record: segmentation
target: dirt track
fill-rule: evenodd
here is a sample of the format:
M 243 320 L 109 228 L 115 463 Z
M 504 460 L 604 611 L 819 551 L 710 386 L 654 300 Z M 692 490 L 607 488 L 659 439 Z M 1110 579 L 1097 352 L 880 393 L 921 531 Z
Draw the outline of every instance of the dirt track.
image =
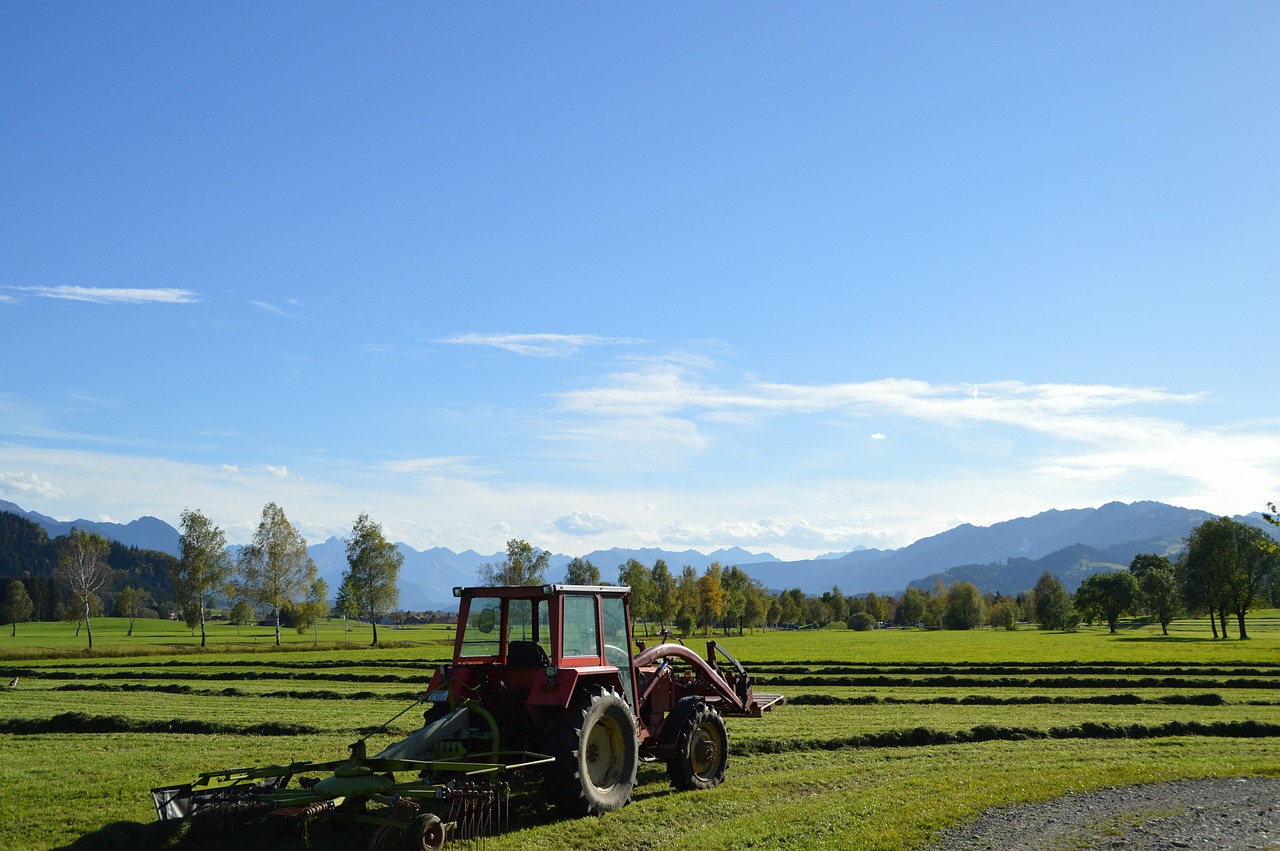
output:
M 976 820 L 945 832 L 931 849 L 1021 849 L 1025 851 L 1078 851 L 1085 849 L 1124 849 L 1128 851 L 1151 851 L 1186 848 L 1232 851 L 1239 849 L 1280 849 L 1280 778 L 1237 778 L 1171 782 L 1068 795 L 1043 804 L 1018 806 L 988 811 Z

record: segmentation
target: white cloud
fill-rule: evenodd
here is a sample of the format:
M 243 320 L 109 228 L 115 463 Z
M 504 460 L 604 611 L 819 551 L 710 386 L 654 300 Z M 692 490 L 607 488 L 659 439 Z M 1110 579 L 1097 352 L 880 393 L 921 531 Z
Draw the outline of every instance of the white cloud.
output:
M 222 464 L 220 468 L 224 471 L 234 475 L 239 474 L 240 470 L 238 465 L 230 464 Z
M 287 318 L 290 314 L 286 312 L 283 308 L 273 303 L 257 300 L 250 300 L 250 304 L 266 312 Z
M 625 527 L 623 524 L 615 523 L 605 516 L 589 511 L 574 511 L 569 514 L 559 517 L 553 522 L 554 527 L 563 533 L 575 536 L 592 536 L 615 532 Z
M 583 348 L 594 346 L 635 344 L 638 340 L 627 338 L 614 338 L 591 335 L 582 335 L 547 333 L 515 334 L 483 333 L 466 333 L 452 336 L 438 341 L 447 344 L 490 346 L 521 355 L 543 357 L 565 357 L 573 354 Z
M 66 496 L 66 491 L 50 482 L 45 481 L 34 473 L 16 472 L 5 472 L 0 474 L 0 491 L 10 495 L 32 495 L 50 499 L 60 499 Z
M 289 472 L 285 466 L 275 466 L 267 464 L 265 467 L 266 472 L 271 475 L 278 478 L 285 478 L 289 477 Z
M 878 433 L 874 433 L 869 437 L 873 440 L 878 441 L 882 441 L 887 439 L 887 436 L 883 433 L 876 432 Z
M 8 287 L 8 289 L 28 293 L 40 297 L 105 304 L 109 303 L 124 304 L 157 303 L 179 304 L 199 302 L 199 295 L 191 290 L 176 288 L 99 288 L 62 285 L 49 287 Z

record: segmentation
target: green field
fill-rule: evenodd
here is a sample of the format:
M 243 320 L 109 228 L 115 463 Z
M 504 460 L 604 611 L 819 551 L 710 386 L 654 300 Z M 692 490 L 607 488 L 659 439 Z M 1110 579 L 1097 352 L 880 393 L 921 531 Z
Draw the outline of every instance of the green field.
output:
M 536 789 L 515 800 L 521 827 L 489 840 L 485 848 L 908 848 L 925 846 L 934 832 L 992 806 L 1047 799 L 1070 791 L 1185 777 L 1280 773 L 1280 611 L 1250 618 L 1250 641 L 1213 641 L 1205 621 L 1177 621 L 1166 638 L 1155 625 L 1128 624 L 1114 637 L 1101 627 L 1060 634 L 1035 630 L 955 632 L 913 630 L 764 632 L 718 639 L 759 678 L 761 691 L 782 691 L 791 702 L 759 720 L 729 720 L 732 755 L 726 782 L 710 792 L 673 793 L 661 766 L 644 765 L 632 805 L 601 818 L 554 821 Z M 341 620 L 324 624 L 314 647 L 311 636 L 284 633 L 288 646 L 277 651 L 271 628 L 213 625 L 206 651 L 182 624 L 138 620 L 132 639 L 123 620 L 96 620 L 94 655 L 67 624 L 25 624 L 0 639 L 0 686 L 18 676 L 19 686 L 0 692 L 0 848 L 13 849 L 304 847 L 302 839 L 197 830 L 176 834 L 155 822 L 148 789 L 193 779 L 198 771 L 283 761 L 342 758 L 347 745 L 410 706 L 449 649 L 450 631 L 440 626 L 378 630 L 390 647 L 370 648 L 368 627 L 351 628 L 349 649 Z M 369 837 L 317 827 L 309 837 L 313 848 L 364 848 Z M 369 742 L 379 748 L 421 724 L 416 707 Z

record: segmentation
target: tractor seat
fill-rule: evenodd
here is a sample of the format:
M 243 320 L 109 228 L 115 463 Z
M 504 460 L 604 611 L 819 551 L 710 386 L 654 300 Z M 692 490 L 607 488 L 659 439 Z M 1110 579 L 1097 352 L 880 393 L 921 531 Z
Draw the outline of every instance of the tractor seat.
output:
M 507 665 L 514 667 L 535 667 L 544 668 L 549 665 L 549 659 L 545 651 L 537 642 L 521 640 L 508 642 L 507 659 Z

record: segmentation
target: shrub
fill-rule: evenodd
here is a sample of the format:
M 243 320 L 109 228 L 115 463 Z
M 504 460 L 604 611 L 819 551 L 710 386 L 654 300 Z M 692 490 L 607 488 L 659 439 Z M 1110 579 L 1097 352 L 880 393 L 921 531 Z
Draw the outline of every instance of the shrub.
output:
M 847 624 L 849 629 L 860 631 L 868 631 L 876 628 L 877 623 L 875 619 L 872 615 L 865 612 L 858 612 L 850 617 Z

